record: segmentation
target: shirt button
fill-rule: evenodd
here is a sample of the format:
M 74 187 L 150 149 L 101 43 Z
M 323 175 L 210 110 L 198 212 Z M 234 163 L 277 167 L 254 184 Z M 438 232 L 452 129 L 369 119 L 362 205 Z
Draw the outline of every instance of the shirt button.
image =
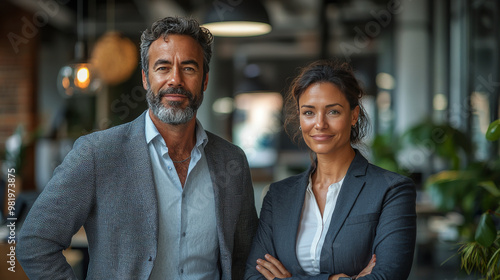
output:
M 182 194 L 182 198 L 185 198 L 185 194 Z
M 184 231 L 182 234 L 182 237 L 185 237 L 186 235 L 186 233 Z
M 180 271 L 181 275 L 183 273 L 183 269 L 181 267 Z
M 172 170 L 172 166 L 171 168 L 169 165 L 168 170 Z

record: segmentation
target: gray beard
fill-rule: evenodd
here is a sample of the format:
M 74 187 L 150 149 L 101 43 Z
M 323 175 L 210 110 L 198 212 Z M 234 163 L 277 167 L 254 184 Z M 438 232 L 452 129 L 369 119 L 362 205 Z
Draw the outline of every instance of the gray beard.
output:
M 182 102 L 172 101 L 168 102 L 169 108 L 165 107 L 161 102 L 161 96 L 160 92 L 156 95 L 152 92 L 151 88 L 148 88 L 146 97 L 150 109 L 157 118 L 164 123 L 173 125 L 177 125 L 184 124 L 192 120 L 195 115 L 197 110 L 201 104 L 202 98 L 196 99 L 198 98 L 192 99 L 193 94 L 188 95 L 190 102 L 188 106 L 184 109 L 180 108 Z

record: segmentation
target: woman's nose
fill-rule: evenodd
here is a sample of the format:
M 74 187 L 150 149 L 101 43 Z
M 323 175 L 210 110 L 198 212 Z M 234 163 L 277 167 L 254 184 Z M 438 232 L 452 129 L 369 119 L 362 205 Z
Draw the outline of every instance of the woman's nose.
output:
M 326 123 L 324 119 L 324 115 L 322 114 L 318 114 L 317 118 L 316 119 L 315 128 L 317 129 L 321 129 L 325 128 L 326 124 Z

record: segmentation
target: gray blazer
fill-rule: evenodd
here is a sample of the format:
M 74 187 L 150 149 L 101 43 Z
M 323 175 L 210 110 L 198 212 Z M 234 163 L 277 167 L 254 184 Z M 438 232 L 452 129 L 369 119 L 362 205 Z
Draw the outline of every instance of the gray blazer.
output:
M 87 234 L 90 258 L 88 279 L 148 279 L 153 267 L 157 251 L 158 219 L 157 201 L 151 164 L 145 137 L 145 112 L 140 117 L 129 123 L 79 138 L 63 162 L 55 171 L 53 177 L 35 202 L 22 227 L 17 246 L 18 259 L 30 279 L 77 279 L 61 251 L 69 247 L 72 237 L 83 224 Z M 254 203 L 254 196 L 248 164 L 242 150 L 219 137 L 207 132 L 208 140 L 205 151 L 215 194 L 217 230 L 220 248 L 221 279 L 241 279 L 253 236 L 258 224 Z
M 246 269 L 245 279 L 264 279 L 255 268 L 257 259 L 268 253 L 280 260 L 292 275 L 292 279 L 328 279 L 329 275 L 343 273 L 351 276 L 360 273 L 368 263 L 373 253 L 377 255 L 376 265 L 371 274 L 361 279 L 389 279 L 394 280 L 407 279 L 412 265 L 416 233 L 415 201 L 416 195 L 414 183 L 408 178 L 372 165 L 356 150 L 356 155 L 345 177 L 320 256 L 320 275 L 309 277 L 302 269 L 296 257 L 296 239 L 309 176 L 311 169 L 303 173 L 272 184 L 264 200 L 260 216 L 259 227 L 252 246 Z

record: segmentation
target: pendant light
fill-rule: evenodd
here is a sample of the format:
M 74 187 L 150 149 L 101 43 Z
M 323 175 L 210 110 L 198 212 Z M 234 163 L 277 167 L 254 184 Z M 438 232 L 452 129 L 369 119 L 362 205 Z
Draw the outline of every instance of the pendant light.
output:
M 58 85 L 58 89 L 63 96 L 68 97 L 80 94 L 95 94 L 100 89 L 101 83 L 96 75 L 96 71 L 93 69 L 92 64 L 87 61 L 86 56 L 87 50 L 85 42 L 83 40 L 83 0 L 78 0 L 77 5 L 77 34 L 78 40 L 75 46 L 75 58 L 74 62 L 62 67 L 59 72 L 57 81 Z
M 260 0 L 242 0 L 238 1 L 228 1 L 228 3 L 220 1 L 214 1 L 208 8 L 203 22 L 203 26 L 209 29 L 213 35 L 218 36 L 235 37 L 254 36 L 266 34 L 270 32 L 272 28 L 270 22 L 268 14 L 264 6 Z
M 128 38 L 120 32 L 116 31 L 114 26 L 115 18 L 115 0 L 107 0 L 107 32 L 100 37 L 95 44 L 91 56 L 90 60 L 103 83 L 107 85 L 116 85 L 129 79 L 136 69 L 138 65 L 139 57 L 138 51 L 136 45 Z M 120 65 L 120 67 L 115 66 Z

